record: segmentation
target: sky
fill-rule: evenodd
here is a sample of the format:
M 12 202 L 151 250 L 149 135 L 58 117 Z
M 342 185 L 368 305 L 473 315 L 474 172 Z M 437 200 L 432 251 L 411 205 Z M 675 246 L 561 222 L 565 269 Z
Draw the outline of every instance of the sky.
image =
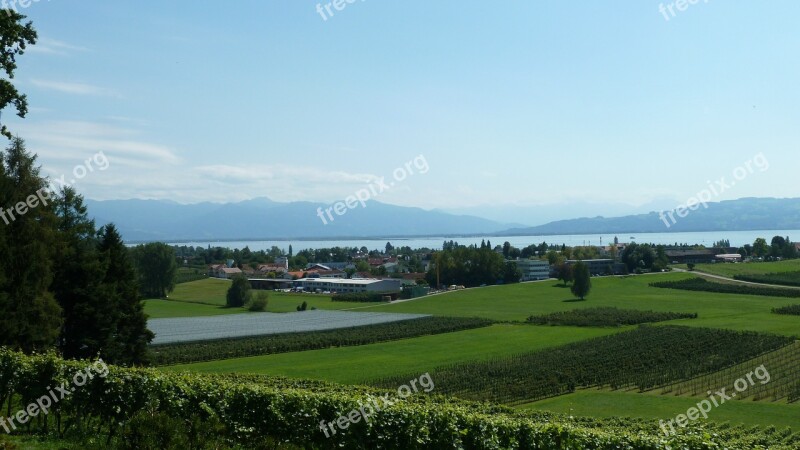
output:
M 390 204 L 454 210 L 577 203 L 644 205 L 654 202 L 679 204 L 723 177 L 737 182 L 713 197 L 713 201 L 749 197 L 798 197 L 800 38 L 796 24 L 800 3 L 788 0 L 757 2 L 706 0 L 687 5 L 647 0 L 604 2 L 355 0 L 338 10 L 331 4 L 305 0 L 213 2 L 203 1 L 148 2 L 40 0 L 17 8 L 33 22 L 41 39 L 19 59 L 14 84 L 29 97 L 30 112 L 24 120 L 4 109 L 1 119 L 37 153 L 44 174 L 70 182 L 88 199 L 165 199 L 182 203 L 227 202 L 263 197 L 278 201 L 336 202 L 383 178 L 388 187 L 372 198 Z

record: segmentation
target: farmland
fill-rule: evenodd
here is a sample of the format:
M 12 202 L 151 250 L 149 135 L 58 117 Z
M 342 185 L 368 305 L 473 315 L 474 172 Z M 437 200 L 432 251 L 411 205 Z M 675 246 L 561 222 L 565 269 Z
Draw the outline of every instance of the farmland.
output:
M 695 385 L 712 385 L 712 380 L 735 376 L 736 369 L 758 361 L 759 354 L 778 348 L 800 334 L 797 317 L 774 314 L 771 309 L 786 306 L 787 299 L 778 297 L 651 288 L 651 282 L 691 280 L 693 274 L 675 273 L 632 277 L 607 277 L 593 279 L 594 289 L 586 302 L 575 302 L 569 292 L 554 281 L 469 289 L 394 304 L 362 305 L 355 311 L 424 314 L 441 317 L 481 317 L 502 322 L 483 328 L 362 345 L 235 358 L 165 367 L 166 371 L 224 374 L 257 374 L 321 380 L 344 384 L 373 384 L 389 388 L 414 375 L 429 372 L 438 383 L 436 394 L 448 393 L 468 399 L 489 399 L 508 404 L 523 403 L 522 410 L 549 410 L 585 416 L 610 417 L 625 415 L 647 419 L 666 419 L 697 403 L 697 397 L 676 396 L 670 389 L 696 374 Z M 591 354 L 570 356 L 561 362 L 551 358 L 565 358 L 572 346 L 598 348 L 591 340 L 636 331 L 638 326 L 615 325 L 646 320 L 667 320 L 650 326 L 650 330 L 680 326 L 674 337 L 661 340 L 662 344 L 645 346 L 649 352 L 661 347 L 666 355 L 674 355 L 673 345 L 708 363 L 715 360 L 701 357 L 703 350 L 719 359 L 729 349 L 728 360 L 718 359 L 711 365 L 696 365 L 655 357 L 666 366 L 649 370 L 661 373 L 667 368 L 682 368 L 690 372 L 677 372 L 647 388 L 643 394 L 635 390 L 607 390 L 609 385 L 621 386 L 610 367 L 599 365 L 588 373 L 609 378 L 592 381 L 577 379 L 544 387 L 552 392 L 530 396 L 537 380 L 551 376 L 530 369 L 534 367 L 555 367 L 555 371 L 571 370 L 567 360 L 588 364 Z M 735 402 L 711 418 L 716 422 L 782 426 L 791 424 L 800 407 L 797 402 L 785 403 L 792 386 L 782 381 L 784 396 L 779 403 Z M 714 328 L 771 334 L 772 338 L 753 334 L 755 346 L 745 345 L 746 340 L 729 346 L 715 336 L 737 336 L 728 332 L 714 332 Z M 590 326 L 577 327 L 565 324 L 536 325 L 524 323 L 529 317 L 555 314 Z M 526 366 L 525 377 L 511 375 L 507 380 L 498 369 L 510 363 Z M 609 348 L 598 354 L 622 357 L 627 353 Z M 524 360 L 522 355 L 551 355 L 549 360 Z M 632 361 L 650 361 L 653 356 L 631 356 Z M 785 380 L 786 370 L 776 368 L 776 377 Z M 531 403 L 529 399 L 549 397 L 555 393 L 564 394 Z M 599 355 L 598 363 L 611 360 Z
M 800 271 L 800 260 L 784 260 L 786 261 L 768 262 L 753 262 L 730 264 L 697 264 L 693 270 L 732 278 L 736 275 L 764 275 L 769 273 L 792 272 Z M 677 267 L 686 268 L 685 264 Z
M 241 314 L 216 317 L 204 317 L 161 319 L 152 319 L 148 321 L 149 328 L 156 334 L 153 344 L 165 344 L 273 334 L 327 330 L 377 324 L 419 318 L 423 315 L 370 312 L 357 313 L 352 312 L 315 310 L 280 314 L 268 313 Z

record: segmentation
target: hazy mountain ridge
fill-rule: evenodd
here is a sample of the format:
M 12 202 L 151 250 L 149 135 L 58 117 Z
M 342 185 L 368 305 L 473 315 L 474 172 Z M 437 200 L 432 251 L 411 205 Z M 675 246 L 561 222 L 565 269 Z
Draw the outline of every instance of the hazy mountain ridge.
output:
M 583 234 L 604 233 L 638 233 L 765 230 L 770 229 L 800 229 L 800 198 L 779 199 L 775 198 L 745 198 L 709 204 L 707 209 L 701 206 L 698 210 L 688 212 L 685 218 L 673 213 L 674 221 L 666 214 L 662 217 L 660 212 L 608 218 L 604 217 L 582 218 L 551 222 L 540 226 L 508 229 L 498 234 L 503 235 Z
M 497 222 L 477 217 L 451 214 L 417 208 L 396 206 L 370 201 L 364 209 L 360 205 L 339 216 L 332 212 L 333 221 L 325 214 L 326 225 L 318 215 L 318 208 L 330 208 L 329 204 L 306 202 L 279 203 L 262 198 L 235 203 L 218 204 L 209 202 L 185 205 L 163 200 L 133 200 L 87 201 L 89 212 L 100 225 L 112 222 L 116 224 L 127 241 L 217 240 L 296 238 L 328 238 L 384 236 L 418 236 L 427 235 L 492 233 L 517 225 Z

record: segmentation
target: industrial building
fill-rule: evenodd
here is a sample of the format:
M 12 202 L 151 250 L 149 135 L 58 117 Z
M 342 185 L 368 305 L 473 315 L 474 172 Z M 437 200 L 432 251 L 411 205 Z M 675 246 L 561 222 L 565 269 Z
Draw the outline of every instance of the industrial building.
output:
M 518 268 L 522 273 L 521 281 L 529 281 L 542 280 L 550 278 L 550 266 L 548 261 L 533 259 L 519 259 L 509 262 L 515 262 Z

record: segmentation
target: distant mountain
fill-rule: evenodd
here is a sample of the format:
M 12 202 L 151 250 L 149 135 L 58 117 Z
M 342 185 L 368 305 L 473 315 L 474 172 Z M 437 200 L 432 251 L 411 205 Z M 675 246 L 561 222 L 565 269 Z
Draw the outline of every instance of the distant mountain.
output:
M 169 201 L 153 200 L 122 200 L 100 201 L 87 200 L 89 214 L 101 225 L 111 222 L 116 224 L 126 241 L 236 240 L 254 239 L 370 237 L 487 234 L 518 225 L 497 222 L 472 216 L 447 214 L 443 212 L 396 206 L 370 201 L 365 208 L 360 205 L 339 217 L 332 211 L 333 221 L 325 215 L 326 225 L 318 215 L 318 208 L 326 209 L 332 205 L 308 202 L 277 203 L 265 197 L 236 203 L 201 203 L 184 205 Z
M 800 229 L 800 198 L 785 199 L 767 198 L 745 198 L 741 199 L 708 204 L 708 208 L 701 207 L 694 211 L 688 211 L 687 217 L 680 217 L 673 211 L 674 222 L 665 212 L 663 219 L 660 212 L 609 218 L 603 217 L 584 218 L 556 221 L 534 227 L 514 228 L 500 232 L 496 235 L 537 235 L 560 234 L 637 233 L 720 231 L 777 230 Z

